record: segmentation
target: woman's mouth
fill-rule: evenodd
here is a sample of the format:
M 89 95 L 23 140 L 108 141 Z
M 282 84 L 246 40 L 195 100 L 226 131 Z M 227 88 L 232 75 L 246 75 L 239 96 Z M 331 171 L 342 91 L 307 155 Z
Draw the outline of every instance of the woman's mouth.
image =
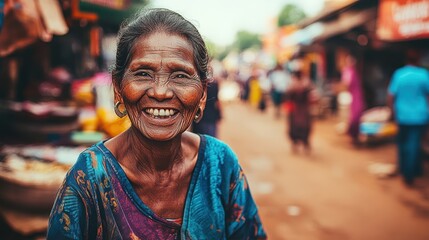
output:
M 154 108 L 146 108 L 148 109 L 143 110 L 152 117 L 155 118 L 167 118 L 171 117 L 177 113 L 177 111 L 173 109 L 166 109 L 160 108 L 162 109 Z

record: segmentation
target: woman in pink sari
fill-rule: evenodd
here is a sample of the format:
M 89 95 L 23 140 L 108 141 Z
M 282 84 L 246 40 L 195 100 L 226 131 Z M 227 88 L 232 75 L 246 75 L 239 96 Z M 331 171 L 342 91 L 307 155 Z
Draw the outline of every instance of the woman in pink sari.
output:
M 347 87 L 352 99 L 351 101 L 350 108 L 348 124 L 348 135 L 351 137 L 354 144 L 358 144 L 359 128 L 360 118 L 364 109 L 364 102 L 362 89 L 360 76 L 357 72 L 356 67 L 356 59 L 350 55 L 346 57 L 346 63 L 341 75 L 342 81 Z

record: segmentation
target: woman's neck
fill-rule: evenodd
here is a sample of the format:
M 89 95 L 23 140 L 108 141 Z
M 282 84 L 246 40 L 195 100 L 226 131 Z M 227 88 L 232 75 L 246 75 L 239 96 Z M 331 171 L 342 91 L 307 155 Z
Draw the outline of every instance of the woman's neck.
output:
M 175 138 L 168 141 L 155 141 L 148 139 L 140 134 L 139 132 L 131 128 L 119 137 L 118 142 L 122 142 L 122 147 L 117 147 L 116 156 L 119 163 L 128 169 L 134 171 L 151 173 L 162 172 L 167 172 L 171 171 L 174 165 L 183 161 L 182 137 L 180 134 Z

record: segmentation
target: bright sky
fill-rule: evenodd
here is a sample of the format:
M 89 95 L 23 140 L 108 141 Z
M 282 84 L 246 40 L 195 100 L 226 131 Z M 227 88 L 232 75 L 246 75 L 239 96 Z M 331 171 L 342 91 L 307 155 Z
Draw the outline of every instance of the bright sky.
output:
M 202 36 L 220 45 L 227 45 L 233 42 L 237 31 L 242 30 L 258 33 L 264 33 L 272 31 L 275 17 L 280 13 L 282 7 L 288 3 L 292 3 L 302 8 L 305 13 L 309 16 L 315 15 L 322 9 L 324 0 L 152 0 L 151 6 L 167 8 L 175 11 L 181 14 L 187 19 L 191 21 L 199 30 Z

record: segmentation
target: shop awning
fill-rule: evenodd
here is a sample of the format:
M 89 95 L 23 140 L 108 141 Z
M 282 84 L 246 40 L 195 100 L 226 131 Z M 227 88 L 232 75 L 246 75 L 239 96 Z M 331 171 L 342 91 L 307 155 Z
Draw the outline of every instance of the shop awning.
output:
M 337 14 L 338 12 L 348 8 L 358 3 L 360 1 L 358 0 L 337 0 L 333 1 L 329 1 L 329 3 L 326 3 L 326 6 L 321 12 L 314 16 L 303 20 L 298 23 L 298 27 L 303 28 L 308 26 L 316 22 L 321 22 L 325 20 L 325 19 Z
M 296 45 L 308 45 L 317 40 L 321 40 L 341 34 L 346 32 L 358 26 L 363 25 L 367 22 L 371 21 L 376 19 L 377 13 L 376 8 L 370 8 L 370 9 L 350 11 L 344 12 L 339 15 L 337 19 L 327 22 L 316 22 L 305 27 L 286 37 L 281 40 L 281 47 L 288 47 Z
M 344 33 L 354 28 L 365 24 L 370 21 L 375 21 L 377 16 L 377 8 L 372 8 L 370 9 L 361 10 L 355 11 L 348 11 L 341 14 L 338 19 L 332 22 L 324 23 L 323 31 L 320 35 L 315 38 L 319 39 L 324 39 Z
M 112 3 L 116 1 L 109 1 L 109 3 L 106 1 L 93 1 L 86 0 L 84 1 L 80 1 L 79 6 L 79 10 L 83 12 L 93 13 L 98 16 L 98 21 L 100 22 L 119 26 L 125 19 L 131 16 L 136 12 L 141 9 L 146 5 L 146 1 L 138 1 L 140 2 L 132 1 L 117 1 L 122 3 L 115 5 Z M 101 4 L 104 2 L 107 4 Z
M 394 41 L 417 39 L 429 39 L 429 1 L 425 0 L 398 0 L 394 1 L 390 0 L 380 0 L 379 5 L 377 29 L 377 35 L 381 40 Z

